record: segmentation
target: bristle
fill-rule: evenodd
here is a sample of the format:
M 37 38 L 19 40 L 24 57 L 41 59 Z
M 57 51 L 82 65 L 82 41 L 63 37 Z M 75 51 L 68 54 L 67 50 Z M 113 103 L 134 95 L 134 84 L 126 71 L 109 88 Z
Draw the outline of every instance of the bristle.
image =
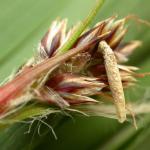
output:
M 124 63 L 128 61 L 128 57 L 127 57 L 121 53 L 115 50 L 114 53 L 116 57 L 118 63 Z
M 125 20 L 126 19 L 123 19 L 119 20 L 115 22 L 114 23 L 111 28 L 111 30 L 110 28 L 111 32 L 110 36 L 107 40 L 106 39 L 107 43 L 111 44 L 110 43 L 115 40 L 118 35 L 118 33 L 119 35 L 122 29 L 123 31 Z
M 103 22 L 97 26 L 86 32 L 82 35 L 81 35 L 77 41 L 74 46 L 77 46 L 82 45 L 82 44 L 91 40 L 97 36 L 101 35 L 101 33 L 105 25 L 105 22 Z
M 126 43 L 126 44 L 119 48 L 118 48 L 117 52 L 118 51 L 124 55 L 127 56 L 129 56 L 134 50 L 142 45 L 142 42 L 140 41 L 133 41 Z
M 46 86 L 44 87 L 40 90 L 38 96 L 37 94 L 37 98 L 44 102 L 44 101 L 48 103 L 53 103 L 60 107 L 60 108 L 64 108 L 69 106 L 69 103 L 62 98 L 58 93 L 51 88 Z
M 123 29 L 118 35 L 119 36 L 116 36 L 114 40 L 112 40 L 109 44 L 112 49 L 114 49 L 118 46 L 125 35 L 127 31 L 127 29 Z
M 118 68 L 122 70 L 123 71 L 129 72 L 130 73 L 134 73 L 132 72 L 136 71 L 140 69 L 137 67 L 124 65 L 118 65 Z
M 57 21 L 57 20 L 53 22 L 48 31 L 42 39 L 41 42 L 41 44 L 39 48 L 40 49 L 46 53 L 48 57 L 51 57 L 55 52 L 62 44 L 63 40 L 64 41 L 66 37 L 66 32 L 67 20 L 65 19 L 60 22 Z
M 66 93 L 61 93 L 61 96 L 65 98 L 63 99 L 67 99 L 65 100 L 67 101 L 71 104 L 75 104 L 90 103 L 95 103 L 99 102 L 94 99 L 89 97 L 76 94 Z

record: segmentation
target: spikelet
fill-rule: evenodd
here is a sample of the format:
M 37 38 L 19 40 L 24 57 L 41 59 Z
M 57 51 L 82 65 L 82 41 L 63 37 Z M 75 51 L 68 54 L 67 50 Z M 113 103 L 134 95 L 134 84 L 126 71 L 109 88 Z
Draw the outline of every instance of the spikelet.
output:
M 114 98 L 114 102 L 117 106 L 120 121 L 122 122 L 126 120 L 125 107 L 123 88 L 126 88 L 132 85 L 136 82 L 135 76 L 135 72 L 138 68 L 131 66 L 126 66 L 121 63 L 128 61 L 128 57 L 137 47 L 141 45 L 141 42 L 137 41 L 131 41 L 127 43 L 122 43 L 122 40 L 127 32 L 127 28 L 125 26 L 126 19 L 123 19 L 116 21 L 116 15 L 98 23 L 91 29 L 84 31 L 81 35 L 75 42 L 67 53 L 59 56 L 58 54 L 60 49 L 72 35 L 75 27 L 67 31 L 67 19 L 61 21 L 55 20 L 50 27 L 44 36 L 39 44 L 36 58 L 23 66 L 21 68 L 17 73 L 15 77 L 11 81 L 0 87 L 0 111 L 3 116 L 6 112 L 10 111 L 19 105 L 25 103 L 24 99 L 19 99 L 20 103 L 16 103 L 19 97 L 25 96 L 30 93 L 32 97 L 31 101 L 34 100 L 38 101 L 40 103 L 46 103 L 50 105 L 55 105 L 63 109 L 70 106 L 75 105 L 98 103 L 98 100 L 94 99 L 93 96 L 100 96 L 99 92 L 104 93 L 112 93 L 112 97 Z M 121 94 L 123 100 L 122 107 L 124 109 L 121 109 L 116 102 L 117 100 L 117 96 L 114 91 L 109 68 L 106 64 L 107 60 L 106 53 L 101 53 L 98 46 L 101 41 L 105 41 L 112 51 L 113 55 L 114 53 L 115 65 L 113 69 L 117 69 L 117 76 L 119 76 L 119 87 L 116 87 Z

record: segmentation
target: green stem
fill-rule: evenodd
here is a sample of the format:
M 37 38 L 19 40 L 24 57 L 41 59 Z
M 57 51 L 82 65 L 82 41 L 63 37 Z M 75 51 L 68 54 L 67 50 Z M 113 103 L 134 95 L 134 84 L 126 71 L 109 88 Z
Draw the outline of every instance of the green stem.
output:
M 97 0 L 96 4 L 95 5 L 92 10 L 91 10 L 89 14 L 83 21 L 78 24 L 75 30 L 71 36 L 71 38 L 59 49 L 59 53 L 57 54 L 62 54 L 69 50 L 78 38 L 82 33 L 88 26 L 96 15 L 101 7 L 103 6 L 104 0 Z

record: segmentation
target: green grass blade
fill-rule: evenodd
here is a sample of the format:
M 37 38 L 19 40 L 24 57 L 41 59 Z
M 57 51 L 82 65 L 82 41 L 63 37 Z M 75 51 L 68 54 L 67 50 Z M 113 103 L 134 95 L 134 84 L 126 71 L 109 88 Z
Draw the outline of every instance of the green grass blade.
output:
M 82 33 L 88 26 L 94 18 L 102 6 L 103 6 L 104 0 L 97 0 L 96 4 L 90 12 L 88 16 L 81 22 L 76 26 L 75 30 L 72 35 L 70 39 L 59 49 L 59 54 L 65 53 L 65 52 L 71 48 L 71 47 Z

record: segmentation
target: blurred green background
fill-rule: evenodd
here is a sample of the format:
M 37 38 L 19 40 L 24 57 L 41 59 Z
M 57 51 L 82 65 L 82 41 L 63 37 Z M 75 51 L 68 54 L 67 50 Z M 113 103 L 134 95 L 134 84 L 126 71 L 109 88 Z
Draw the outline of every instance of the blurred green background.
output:
M 76 116 L 74 120 L 68 117 L 56 116 L 52 116 L 49 120 L 55 131 L 59 140 L 55 140 L 51 132 L 45 132 L 48 128 L 43 127 L 44 136 L 38 136 L 36 128 L 36 122 L 30 134 L 24 134 L 28 126 L 23 124 L 14 126 L 0 133 L 0 150 L 4 150 L 15 149 L 13 150 L 39 149 L 48 150 L 46 149 L 63 150 L 89 150 L 102 149 L 106 150 L 121 149 L 131 149 L 142 150 L 140 149 L 148 150 L 150 146 L 149 140 L 150 136 L 150 115 L 141 116 L 139 120 L 139 130 L 136 131 L 130 123 L 120 124 L 115 120 L 99 117 L 82 117 Z M 71 26 L 86 16 L 94 4 L 96 0 L 12 0 L 0 0 L 0 81 L 4 80 L 11 72 L 23 63 L 35 53 L 39 41 L 48 28 L 52 20 L 58 17 L 63 18 L 69 18 L 69 26 Z M 106 0 L 105 4 L 93 22 L 93 26 L 97 22 L 116 14 L 118 14 L 118 18 L 131 14 L 135 14 L 141 18 L 150 21 L 150 17 L 149 13 L 150 7 L 150 0 Z M 134 54 L 131 57 L 129 64 L 141 67 L 141 72 L 146 72 L 150 71 L 150 30 L 147 26 L 130 21 L 129 30 L 125 40 L 140 40 L 143 42 L 143 46 L 136 50 Z M 149 83 L 150 85 L 150 77 L 146 77 L 138 81 L 140 87 L 134 89 L 134 93 L 130 96 L 144 101 L 144 99 L 149 100 L 150 94 L 147 97 L 143 94 L 150 93 Z

